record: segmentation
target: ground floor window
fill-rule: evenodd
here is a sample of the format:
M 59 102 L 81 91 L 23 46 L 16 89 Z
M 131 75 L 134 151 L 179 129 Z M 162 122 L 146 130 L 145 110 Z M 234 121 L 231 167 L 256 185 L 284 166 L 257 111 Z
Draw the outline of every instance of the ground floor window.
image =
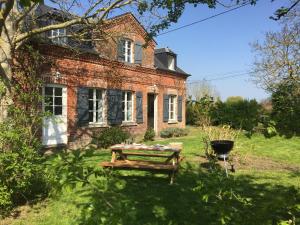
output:
M 46 86 L 44 89 L 44 110 L 46 113 L 50 113 L 52 115 L 62 115 L 63 108 L 62 93 L 62 88 L 60 87 L 50 87 Z
M 122 97 L 122 105 L 124 116 L 124 122 L 132 122 L 133 120 L 133 93 L 128 91 L 124 91 Z
M 169 120 L 172 121 L 176 121 L 177 119 L 176 109 L 177 107 L 176 101 L 177 97 L 174 95 L 170 95 L 169 98 Z
M 98 123 L 103 123 L 104 121 L 104 97 L 105 93 L 103 90 L 99 89 L 89 89 L 89 123 L 93 124 Z

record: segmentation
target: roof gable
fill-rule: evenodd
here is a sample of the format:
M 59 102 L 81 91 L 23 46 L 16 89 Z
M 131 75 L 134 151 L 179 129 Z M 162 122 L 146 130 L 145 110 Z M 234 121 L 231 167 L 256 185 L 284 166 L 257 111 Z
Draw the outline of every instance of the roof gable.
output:
M 146 41 L 149 36 L 149 35 L 147 31 L 144 27 L 139 21 L 132 13 L 128 12 L 114 17 L 108 20 L 103 27 L 103 28 L 108 29 L 120 24 L 129 24 L 134 28 L 136 32 L 142 36 Z M 149 40 L 149 44 L 153 45 L 155 47 L 156 43 L 157 44 L 155 40 L 152 38 L 153 39 Z

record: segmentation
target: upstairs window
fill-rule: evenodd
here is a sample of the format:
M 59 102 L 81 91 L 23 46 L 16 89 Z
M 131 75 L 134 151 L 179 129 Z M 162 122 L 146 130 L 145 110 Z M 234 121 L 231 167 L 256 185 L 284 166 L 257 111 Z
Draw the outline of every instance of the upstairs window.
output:
M 103 90 L 95 89 L 89 89 L 89 122 L 90 124 L 94 124 L 103 123 L 104 121 L 104 96 L 105 92 Z
M 65 28 L 60 28 L 62 29 L 57 29 L 51 30 L 50 38 L 54 43 L 58 44 L 63 45 L 67 43 L 66 30 Z
M 122 105 L 124 116 L 124 122 L 132 122 L 133 120 L 133 93 L 128 91 L 124 91 L 122 97 Z
M 177 120 L 177 116 L 176 112 L 177 106 L 176 101 L 177 103 L 176 99 L 178 98 L 174 95 L 170 95 L 169 98 L 169 120 L 171 121 L 175 121 Z
M 175 70 L 175 60 L 174 56 L 169 55 L 168 58 L 168 69 L 173 70 Z
M 133 49 L 133 42 L 130 40 L 126 39 L 122 39 L 119 41 L 118 52 L 118 57 L 119 61 L 121 61 L 131 63 L 133 62 L 133 53 L 132 55 Z

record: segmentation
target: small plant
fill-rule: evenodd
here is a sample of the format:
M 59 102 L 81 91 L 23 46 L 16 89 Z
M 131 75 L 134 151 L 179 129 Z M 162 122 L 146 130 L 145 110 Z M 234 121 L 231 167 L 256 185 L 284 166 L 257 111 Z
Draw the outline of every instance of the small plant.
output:
M 233 129 L 228 125 L 224 125 L 220 127 L 212 126 L 203 126 L 202 130 L 206 133 L 206 137 L 204 137 L 210 141 L 215 140 L 229 140 L 234 141 L 235 139 L 239 134 L 239 130 L 235 130 Z
M 163 138 L 179 137 L 188 135 L 188 131 L 187 129 L 179 128 L 167 128 L 165 129 L 160 132 L 160 136 Z
M 97 135 L 94 138 L 92 142 L 92 143 L 97 145 L 100 148 L 107 148 L 115 144 L 119 144 L 126 141 L 126 140 L 130 138 L 130 134 L 126 131 L 119 127 L 110 127 L 112 128 L 108 128 L 102 131 Z
M 153 141 L 155 136 L 155 132 L 153 128 L 149 128 L 145 133 L 144 137 L 144 141 Z

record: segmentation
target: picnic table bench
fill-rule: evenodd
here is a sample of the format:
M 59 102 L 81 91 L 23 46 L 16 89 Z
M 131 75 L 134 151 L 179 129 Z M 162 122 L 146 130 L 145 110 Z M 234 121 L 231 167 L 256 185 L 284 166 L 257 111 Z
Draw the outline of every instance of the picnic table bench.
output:
M 168 173 L 170 178 L 170 183 L 173 184 L 175 175 L 178 170 L 179 166 L 180 159 L 180 154 L 182 147 L 180 143 L 173 144 L 167 146 L 163 145 L 154 145 L 150 146 L 142 144 L 121 144 L 115 145 L 110 148 L 112 154 L 110 162 L 102 162 L 101 164 L 104 168 L 123 169 L 134 170 L 157 171 L 164 173 Z M 143 160 L 150 158 L 161 158 L 166 160 L 155 161 L 153 160 Z

